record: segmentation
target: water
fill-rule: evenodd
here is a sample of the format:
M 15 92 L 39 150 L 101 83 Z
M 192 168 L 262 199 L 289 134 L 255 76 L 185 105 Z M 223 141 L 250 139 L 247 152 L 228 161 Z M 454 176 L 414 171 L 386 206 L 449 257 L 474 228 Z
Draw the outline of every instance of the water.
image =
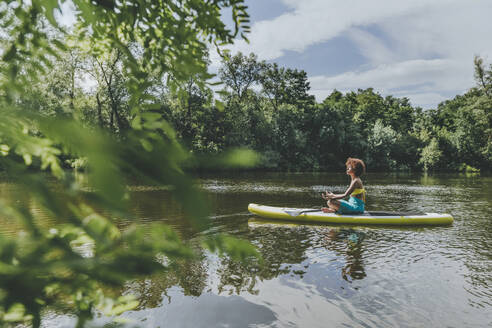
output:
M 187 223 L 182 210 L 165 189 L 130 185 L 133 201 L 133 211 L 142 225 L 159 220 L 172 226 L 199 252 L 198 260 L 179 264 L 178 272 L 159 275 L 140 281 L 129 281 L 123 292 L 137 295 L 141 303 L 138 309 L 127 313 L 125 317 L 133 321 L 126 326 L 139 325 L 145 327 L 472 327 L 492 327 L 492 219 L 492 177 L 456 175 L 387 175 L 369 174 L 364 180 L 367 191 L 368 210 L 407 211 L 451 213 L 455 219 L 454 225 L 445 227 L 379 227 L 320 225 L 305 225 L 268 222 L 256 219 L 247 212 L 248 203 L 300 207 L 322 206 L 320 194 L 324 189 L 342 193 L 348 184 L 348 178 L 342 174 L 297 174 L 246 173 L 240 174 L 202 176 L 199 180 L 212 207 L 210 230 L 198 233 Z M 243 265 L 202 250 L 198 246 L 202 235 L 224 232 L 249 241 L 257 247 L 264 259 L 263 266 L 253 263 Z M 74 319 L 53 314 L 43 322 L 46 327 L 62 327 L 73 325 Z M 0 188 L 2 197 L 15 195 L 15 184 L 2 184 Z M 7 234 L 15 232 L 15 223 L 2 224 L 1 232 Z M 108 318 L 98 318 L 94 324 L 99 325 L 110 322 Z

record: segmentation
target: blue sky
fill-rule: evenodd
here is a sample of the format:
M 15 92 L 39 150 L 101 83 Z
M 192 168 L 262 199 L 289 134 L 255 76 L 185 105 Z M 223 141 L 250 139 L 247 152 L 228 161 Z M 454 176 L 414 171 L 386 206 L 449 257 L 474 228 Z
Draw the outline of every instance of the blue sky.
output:
M 256 53 L 259 59 L 277 63 L 282 66 L 306 70 L 311 84 L 311 91 L 320 102 L 335 89 L 345 92 L 362 88 L 372 87 L 381 94 L 409 98 L 414 105 L 432 109 L 440 102 L 463 93 L 474 85 L 473 72 L 473 57 L 480 54 L 488 63 L 492 52 L 492 44 L 490 37 L 492 30 L 492 0 L 397 0 L 246 0 L 252 23 L 249 44 L 239 39 L 231 48 L 231 52 Z M 212 67 L 217 67 L 219 58 L 212 56 Z

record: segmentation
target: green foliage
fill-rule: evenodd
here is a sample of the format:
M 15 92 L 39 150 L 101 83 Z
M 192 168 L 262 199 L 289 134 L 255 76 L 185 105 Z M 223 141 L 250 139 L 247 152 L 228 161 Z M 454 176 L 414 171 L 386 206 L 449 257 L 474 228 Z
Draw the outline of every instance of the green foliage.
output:
M 397 141 L 397 133 L 389 126 L 384 126 L 381 120 L 377 120 L 373 128 L 372 133 L 368 136 L 369 152 L 370 156 L 367 164 L 372 168 L 377 169 L 384 169 L 386 170 L 395 168 L 395 163 L 392 157 L 392 151 Z
M 168 263 L 191 258 L 194 253 L 171 228 L 158 224 L 147 229 L 140 226 L 118 227 L 119 218 L 129 218 L 125 177 L 129 176 L 151 185 L 166 185 L 185 209 L 194 227 L 199 230 L 207 227 L 207 204 L 182 168 L 191 157 L 179 143 L 174 129 L 166 120 L 156 83 L 167 77 L 166 87 L 177 92 L 192 75 L 201 87 L 210 75 L 207 71 L 208 44 L 220 45 L 232 42 L 236 36 L 249 30 L 247 12 L 242 0 L 160 2 L 144 0 L 122 1 L 124 2 L 73 0 L 77 20 L 75 29 L 69 34 L 59 27 L 54 15 L 61 5 L 58 0 L 9 2 L 2 5 L 1 29 L 0 96 L 1 113 L 0 136 L 1 166 L 26 187 L 24 191 L 54 218 L 54 227 L 41 226 L 36 213 L 17 203 L 1 203 L 1 217 L 19 221 L 22 230 L 16 238 L 0 235 L 0 319 L 2 323 L 28 321 L 38 328 L 47 309 L 77 315 L 79 328 L 98 311 L 107 315 L 117 315 L 138 305 L 134 298 L 109 295 L 106 286 L 121 286 L 129 279 L 169 269 Z M 252 246 L 227 236 L 215 235 L 205 240 L 203 245 L 241 260 L 256 254 Z M 90 192 L 82 189 L 62 167 L 65 162 L 86 166 Z M 230 165 L 255 161 L 250 152 L 240 151 L 220 162 Z M 234 30 L 229 30 L 221 20 L 222 10 L 230 7 L 235 25 Z M 97 84 L 89 93 L 81 87 L 83 75 L 90 75 Z M 43 170 L 57 177 L 56 188 L 48 187 L 46 174 L 34 173 Z
M 282 104 L 290 104 L 295 106 L 298 108 L 304 108 L 307 106 L 314 104 L 314 96 L 307 94 L 310 88 L 306 72 L 292 69 L 279 68 L 277 64 L 263 64 L 259 78 L 261 84 L 263 89 L 263 93 L 269 98 L 275 110 Z
M 276 150 L 280 153 L 281 159 L 279 163 L 280 167 L 285 169 L 292 170 L 298 169 L 303 170 L 308 170 L 312 167 L 314 159 L 306 152 L 309 142 L 309 130 L 305 129 L 304 125 L 306 114 L 294 105 L 286 104 L 281 104 L 273 120 L 273 132 L 272 139 Z
M 470 166 L 478 169 L 489 170 L 492 165 L 491 151 L 492 147 L 492 98 L 490 94 L 492 67 L 485 69 L 482 58 L 476 57 L 475 62 L 475 76 L 477 80 L 477 87 L 471 89 L 463 95 L 457 96 L 453 99 L 441 103 L 436 110 L 430 112 L 429 119 L 433 127 L 426 127 L 428 135 L 438 138 L 440 147 L 443 152 L 443 166 L 447 169 L 459 170 L 463 167 Z M 439 126 L 443 128 L 435 128 Z
M 234 56 L 226 54 L 223 59 L 223 65 L 219 70 L 219 77 L 226 87 L 232 90 L 233 95 L 240 101 L 242 101 L 252 86 L 260 80 L 260 74 L 264 64 L 257 61 L 257 56 L 252 53 L 248 56 L 245 56 L 240 52 Z
M 309 86 L 305 72 L 281 67 L 274 63 L 258 62 L 254 54 L 247 57 L 239 54 L 224 61 L 220 76 L 228 88 L 221 92 L 221 96 L 227 101 L 223 123 L 226 128 L 226 146 L 247 146 L 261 153 L 261 165 L 268 169 L 293 170 L 325 170 L 340 169 L 348 156 L 363 158 L 367 162 L 369 170 L 418 170 L 423 169 L 458 170 L 465 165 L 482 169 L 491 168 L 492 130 L 491 99 L 489 93 L 492 68 L 487 69 L 479 58 L 474 61 L 478 86 L 462 96 L 443 102 L 434 110 L 424 110 L 412 106 L 407 98 L 383 97 L 371 88 L 343 94 L 336 90 L 320 104 L 315 104 L 309 93 Z
M 475 56 L 474 61 L 474 76 L 477 83 L 479 87 L 487 97 L 492 98 L 492 65 L 489 65 L 488 69 L 485 67 L 483 59 L 479 56 Z
M 442 152 L 439 148 L 439 144 L 435 138 L 433 138 L 429 144 L 425 147 L 422 150 L 421 154 L 420 163 L 423 164 L 425 170 L 427 170 L 435 168 L 439 162 L 442 156 Z

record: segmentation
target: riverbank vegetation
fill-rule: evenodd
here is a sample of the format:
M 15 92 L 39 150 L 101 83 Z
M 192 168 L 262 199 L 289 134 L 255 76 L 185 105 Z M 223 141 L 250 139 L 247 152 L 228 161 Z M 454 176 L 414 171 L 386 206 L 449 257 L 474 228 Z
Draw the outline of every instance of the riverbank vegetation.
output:
M 72 118 L 89 129 L 99 128 L 118 139 L 129 131 L 141 126 L 141 120 L 131 109 L 135 101 L 151 106 L 155 118 L 167 122 L 174 128 L 181 143 L 195 154 L 216 155 L 234 147 L 248 148 L 256 151 L 260 158 L 257 168 L 270 170 L 309 171 L 339 170 L 348 156 L 363 157 L 371 171 L 402 170 L 412 171 L 433 170 L 448 171 L 487 170 L 492 167 L 492 67 L 487 67 L 479 56 L 470 65 L 470 73 L 474 67 L 477 84 L 464 94 L 439 104 L 437 108 L 426 110 L 413 106 L 408 99 L 382 95 L 370 88 L 343 93 L 335 90 L 323 101 L 317 102 L 311 94 L 307 73 L 300 69 L 279 67 L 276 63 L 260 62 L 255 55 L 225 54 L 216 78 L 217 86 L 206 83 L 209 76 L 187 69 L 182 88 L 177 88 L 173 75 L 149 74 L 139 81 L 142 87 L 137 101 L 132 95 L 127 83 L 135 78 L 133 71 L 126 66 L 124 52 L 118 48 L 106 53 L 94 52 L 90 45 L 74 41 L 71 35 L 53 39 L 67 45 L 52 64 L 53 68 L 37 81 L 29 81 L 30 89 L 18 98 L 21 105 L 43 116 Z M 84 159 L 67 157 L 67 162 L 74 167 L 84 166 Z M 207 64 L 207 53 L 203 52 L 202 59 Z

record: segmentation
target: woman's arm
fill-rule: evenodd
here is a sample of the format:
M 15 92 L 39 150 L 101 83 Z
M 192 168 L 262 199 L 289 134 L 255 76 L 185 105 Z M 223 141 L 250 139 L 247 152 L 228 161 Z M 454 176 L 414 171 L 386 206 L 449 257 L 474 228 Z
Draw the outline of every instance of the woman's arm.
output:
M 356 182 L 355 178 L 351 183 L 348 188 L 344 194 L 335 194 L 326 192 L 326 194 L 323 198 L 327 200 L 330 199 L 341 199 L 346 197 L 352 193 L 354 191 L 356 183 Z

